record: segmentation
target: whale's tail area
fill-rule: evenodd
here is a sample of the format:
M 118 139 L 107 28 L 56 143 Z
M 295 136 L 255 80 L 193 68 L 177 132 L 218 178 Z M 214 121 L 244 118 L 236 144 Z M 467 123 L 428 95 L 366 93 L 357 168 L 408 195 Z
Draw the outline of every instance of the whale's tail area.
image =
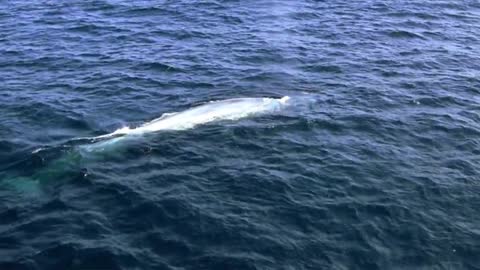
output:
M 25 173 L 21 168 L 21 164 L 15 169 L 13 169 L 8 172 L 6 171 L 0 174 L 0 190 L 10 190 L 22 195 L 27 195 L 30 197 L 39 197 L 45 193 L 47 187 L 52 187 L 60 183 L 68 181 L 73 178 L 77 177 L 82 170 L 82 166 L 83 157 L 80 152 L 73 148 L 66 152 L 60 151 L 57 149 L 54 151 L 61 155 L 36 169 L 31 173 Z M 28 164 L 27 160 L 24 164 Z

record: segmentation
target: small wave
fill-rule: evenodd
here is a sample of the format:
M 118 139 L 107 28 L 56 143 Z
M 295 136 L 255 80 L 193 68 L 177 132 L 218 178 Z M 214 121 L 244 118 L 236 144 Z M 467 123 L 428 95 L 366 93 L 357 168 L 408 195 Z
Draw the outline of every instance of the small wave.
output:
M 42 147 L 34 149 L 31 153 L 34 154 L 38 153 L 46 149 Z
M 411 17 L 418 18 L 426 20 L 436 20 L 441 19 L 433 14 L 432 14 L 420 12 L 410 12 L 402 11 L 400 12 L 395 12 L 387 13 L 386 16 L 393 17 L 398 17 L 402 18 L 407 17 Z
M 311 72 L 330 73 L 342 73 L 342 71 L 340 67 L 339 66 L 331 65 L 309 65 L 311 66 L 306 66 L 302 68 L 303 70 Z
M 180 72 L 183 70 L 182 69 L 169 65 L 163 63 L 155 62 L 150 62 L 148 63 L 143 63 L 136 66 L 136 69 L 145 69 L 158 71 L 169 72 Z
M 90 25 L 85 25 L 75 26 L 67 29 L 67 30 L 75 32 L 80 32 L 91 33 L 96 31 L 100 29 L 101 28 L 97 26 L 92 24 L 88 24 Z
M 422 35 L 407 31 L 403 30 L 398 30 L 394 31 L 390 31 L 388 34 L 390 37 L 395 38 L 413 38 L 426 39 Z

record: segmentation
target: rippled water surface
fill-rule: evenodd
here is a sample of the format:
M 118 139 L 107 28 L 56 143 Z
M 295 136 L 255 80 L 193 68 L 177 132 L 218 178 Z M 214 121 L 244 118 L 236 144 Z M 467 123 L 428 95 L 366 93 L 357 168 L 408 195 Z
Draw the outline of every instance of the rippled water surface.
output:
M 476 1 L 103 1 L 0 1 L 0 248 L 0 269 L 410 269 L 480 269 L 480 4 Z M 234 120 L 217 121 L 185 130 L 158 132 L 142 136 L 107 152 L 84 155 L 78 149 L 93 142 L 84 138 L 109 133 L 124 126 L 134 127 L 168 112 L 178 112 L 206 102 L 241 97 L 292 97 L 292 104 L 281 111 Z

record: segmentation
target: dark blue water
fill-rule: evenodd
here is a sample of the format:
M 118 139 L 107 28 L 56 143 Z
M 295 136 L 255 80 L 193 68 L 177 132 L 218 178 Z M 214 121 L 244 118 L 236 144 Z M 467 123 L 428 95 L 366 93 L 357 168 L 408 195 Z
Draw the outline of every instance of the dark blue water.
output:
M 480 5 L 478 1 L 103 1 L 0 1 L 0 269 L 447 269 L 480 269 Z M 75 138 L 101 135 L 126 125 L 135 126 L 169 112 L 181 111 L 207 101 L 243 97 L 279 97 L 287 95 L 302 101 L 282 113 L 211 123 L 182 131 L 159 132 L 130 143 L 123 148 L 87 159 L 74 151 L 78 145 L 91 142 Z

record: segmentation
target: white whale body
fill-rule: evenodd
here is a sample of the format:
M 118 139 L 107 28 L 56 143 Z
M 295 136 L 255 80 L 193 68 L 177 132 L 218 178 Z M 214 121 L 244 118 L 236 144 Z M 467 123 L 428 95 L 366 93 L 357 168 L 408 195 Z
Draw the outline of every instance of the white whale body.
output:
M 124 127 L 111 133 L 95 137 L 93 139 L 108 139 L 96 143 L 85 146 L 88 150 L 101 149 L 106 146 L 110 145 L 134 135 L 138 135 L 165 130 L 183 130 L 192 128 L 199 125 L 221 120 L 235 120 L 258 114 L 277 112 L 286 106 L 290 97 L 285 96 L 281 98 L 240 98 L 217 101 L 212 101 L 190 109 L 181 112 L 164 114 L 160 117 L 135 128 Z

